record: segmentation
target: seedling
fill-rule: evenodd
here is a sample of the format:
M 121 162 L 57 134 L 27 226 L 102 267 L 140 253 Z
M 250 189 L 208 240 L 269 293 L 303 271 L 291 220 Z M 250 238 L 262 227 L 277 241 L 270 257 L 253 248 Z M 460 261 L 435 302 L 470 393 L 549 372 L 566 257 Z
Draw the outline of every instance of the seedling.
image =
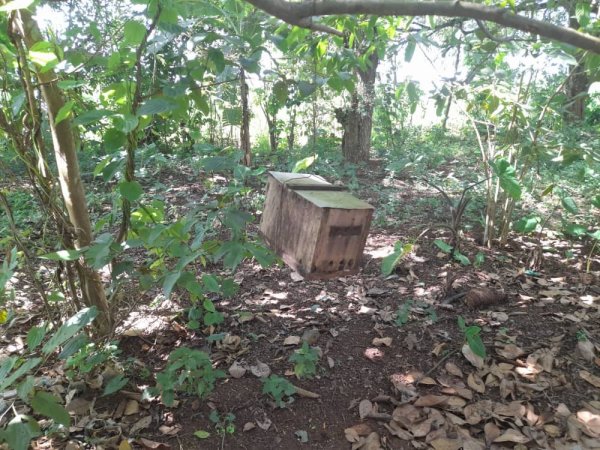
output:
M 292 395 L 296 392 L 296 388 L 286 379 L 276 375 L 272 375 L 263 380 L 263 394 L 268 394 L 274 399 L 277 406 L 283 408 L 294 400 Z
M 409 300 L 401 306 L 403 307 L 397 309 L 395 322 L 396 326 L 401 327 L 407 323 L 410 318 L 410 312 L 413 305 L 413 300 Z
M 294 372 L 297 378 L 313 378 L 316 373 L 316 364 L 319 358 L 318 351 L 310 347 L 306 341 L 305 341 L 300 349 L 294 352 L 289 359 L 289 361 L 294 363 Z
M 481 328 L 475 325 L 466 326 L 465 320 L 462 316 L 458 316 L 458 323 L 459 329 L 463 332 L 466 341 L 473 353 L 478 356 L 482 358 L 486 358 L 486 349 L 484 344 L 480 336 Z
M 228 413 L 221 416 L 217 410 L 213 409 L 209 416 L 209 420 L 214 423 L 217 433 L 222 436 L 235 434 L 235 423 L 234 425 L 235 415 L 232 413 Z

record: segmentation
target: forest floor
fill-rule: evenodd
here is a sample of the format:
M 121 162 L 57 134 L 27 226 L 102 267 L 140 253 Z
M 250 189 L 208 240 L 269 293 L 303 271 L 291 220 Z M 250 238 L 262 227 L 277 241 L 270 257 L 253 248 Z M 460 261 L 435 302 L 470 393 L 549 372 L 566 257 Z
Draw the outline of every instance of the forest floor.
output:
M 68 402 L 74 419 L 68 440 L 39 440 L 33 448 L 206 449 L 413 449 L 549 448 L 554 449 L 600 448 L 600 312 L 600 263 L 597 257 L 586 274 L 586 257 L 591 248 L 543 234 L 544 261 L 536 271 L 528 270 L 527 262 L 537 246 L 534 240 L 513 237 L 505 248 L 491 250 L 480 246 L 476 230 L 464 234 L 461 251 L 472 259 L 479 251 L 486 256 L 480 267 L 460 265 L 432 244 L 444 234 L 431 231 L 420 238 L 412 253 L 404 258 L 390 277 L 381 276 L 381 258 L 392 250 L 395 241 L 413 242 L 429 224 L 445 222 L 445 212 L 422 199 L 440 197 L 434 190 L 414 180 L 389 180 L 397 195 L 398 219 L 392 225 L 372 225 L 359 274 L 325 281 L 301 281 L 286 265 L 263 269 L 256 263 L 244 262 L 234 277 L 241 284 L 237 295 L 216 305 L 226 318 L 218 330 L 229 335 L 222 341 L 210 344 L 202 331 L 188 331 L 179 313 L 188 305 L 176 295 L 159 305 L 151 305 L 151 296 L 130 302 L 136 306 L 118 338 L 123 357 L 138 369 L 129 372 L 130 383 L 122 392 L 104 398 L 87 386 Z M 185 346 L 205 350 L 226 374 L 206 400 L 180 394 L 172 408 L 156 400 L 142 401 L 140 392 L 162 368 L 172 349 Z M 294 394 L 290 403 L 281 409 L 264 393 L 260 376 L 270 373 L 284 377 L 304 392 Z M 290 357 L 305 339 L 320 354 L 314 378 L 296 379 Z M 175 187 L 165 194 L 184 204 L 200 197 L 198 184 L 178 176 L 162 183 Z M 381 172 L 359 175 L 360 197 L 380 209 Z M 487 357 L 474 355 L 457 323 L 460 315 L 468 326 L 478 326 Z M 454 296 L 476 288 L 488 288 L 483 300 Z M 15 329 L 2 340 L 6 346 L 24 337 Z M 65 380 L 58 366 L 46 369 L 47 376 Z

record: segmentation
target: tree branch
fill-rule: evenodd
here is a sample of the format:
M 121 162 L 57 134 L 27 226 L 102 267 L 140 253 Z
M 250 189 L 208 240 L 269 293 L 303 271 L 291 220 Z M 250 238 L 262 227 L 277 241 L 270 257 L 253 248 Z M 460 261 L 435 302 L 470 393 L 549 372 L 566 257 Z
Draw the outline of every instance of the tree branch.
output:
M 429 15 L 449 17 L 462 17 L 491 22 L 528 33 L 564 43 L 600 54 L 600 38 L 595 37 L 575 30 L 513 13 L 510 9 L 500 8 L 456 0 L 421 1 L 401 0 L 306 0 L 299 2 L 294 2 L 283 0 L 245 0 L 253 5 L 282 20 L 293 25 L 323 31 L 323 27 L 329 28 L 328 32 L 334 32 L 339 35 L 340 31 L 313 22 L 311 18 L 321 16 L 351 14 L 371 14 L 381 16 L 420 16 Z

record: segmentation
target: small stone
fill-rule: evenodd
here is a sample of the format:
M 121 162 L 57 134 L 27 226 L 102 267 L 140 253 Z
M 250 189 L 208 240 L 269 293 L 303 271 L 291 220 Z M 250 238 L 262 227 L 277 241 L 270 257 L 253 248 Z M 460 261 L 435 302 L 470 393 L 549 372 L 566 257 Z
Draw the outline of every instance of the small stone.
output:
M 303 342 L 307 342 L 309 345 L 313 345 L 317 343 L 320 334 L 318 329 L 314 328 L 306 330 L 305 330 L 302 336 L 302 340 Z

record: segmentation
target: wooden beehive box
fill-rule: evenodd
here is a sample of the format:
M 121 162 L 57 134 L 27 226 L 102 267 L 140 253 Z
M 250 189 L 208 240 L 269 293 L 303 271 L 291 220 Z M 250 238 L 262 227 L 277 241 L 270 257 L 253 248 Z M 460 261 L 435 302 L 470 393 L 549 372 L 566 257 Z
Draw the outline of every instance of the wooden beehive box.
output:
M 276 172 L 269 172 L 265 205 L 260 226 L 260 231 L 271 248 L 279 254 L 287 264 L 307 279 L 329 278 L 357 273 L 369 230 L 374 207 L 347 192 L 345 187 L 333 185 L 318 176 L 307 174 Z

